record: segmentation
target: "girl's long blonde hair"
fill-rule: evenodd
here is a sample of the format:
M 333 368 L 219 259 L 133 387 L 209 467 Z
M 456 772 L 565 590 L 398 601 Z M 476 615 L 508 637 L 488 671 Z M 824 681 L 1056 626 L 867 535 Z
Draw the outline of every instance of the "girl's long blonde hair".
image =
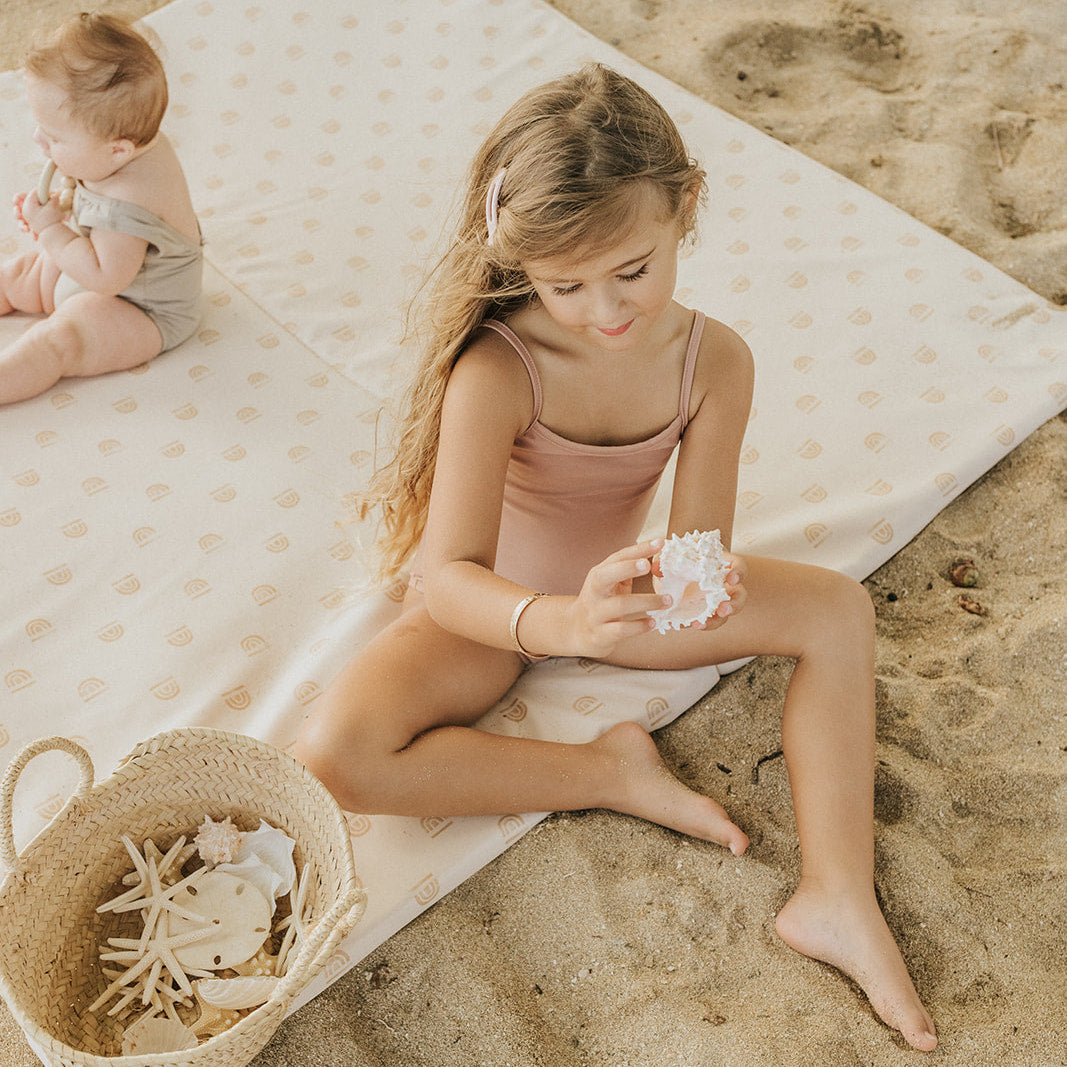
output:
M 535 298 L 521 263 L 604 248 L 624 233 L 648 198 L 634 194 L 653 188 L 661 198 L 665 217 L 678 219 L 683 235 L 692 233 L 696 205 L 704 189 L 704 170 L 689 156 L 677 128 L 661 105 L 635 82 L 602 65 L 594 64 L 528 92 L 504 114 L 477 152 L 470 167 L 456 233 L 430 278 L 429 296 L 417 315 L 422 339 L 413 381 L 408 391 L 394 458 L 375 472 L 367 492 L 357 499 L 357 515 L 363 519 L 377 505 L 386 537 L 380 541 L 380 580 L 394 577 L 414 553 L 423 532 L 435 465 L 443 400 L 450 373 L 473 333 L 488 318 L 504 318 Z M 501 168 L 507 168 L 498 199 L 498 224 L 490 243 L 486 219 L 486 193 Z

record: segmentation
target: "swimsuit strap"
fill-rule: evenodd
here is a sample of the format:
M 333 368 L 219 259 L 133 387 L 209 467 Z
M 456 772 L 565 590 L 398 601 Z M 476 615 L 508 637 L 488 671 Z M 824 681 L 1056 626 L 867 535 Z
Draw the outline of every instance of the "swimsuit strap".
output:
M 696 310 L 685 360 L 680 397 L 680 406 L 679 411 L 683 432 L 689 420 L 689 407 L 692 387 L 699 348 L 706 317 L 702 312 Z
M 689 421 L 689 405 L 697 358 L 706 317 L 701 311 L 695 311 L 685 359 L 680 393 L 679 410 L 682 431 Z M 513 330 L 501 321 L 493 319 L 485 319 L 481 325 L 497 332 L 510 343 L 522 360 L 527 370 L 533 391 L 534 411 L 533 416 L 524 433 L 539 419 L 542 405 L 542 392 L 540 380 L 532 357 L 523 342 Z
M 532 357 L 523 342 L 513 330 L 501 321 L 493 319 L 485 319 L 481 325 L 497 332 L 510 343 L 522 360 L 526 368 L 530 379 L 533 392 L 533 415 L 528 425 L 523 432 L 527 432 L 538 420 L 541 412 L 542 402 L 542 391 L 539 376 Z

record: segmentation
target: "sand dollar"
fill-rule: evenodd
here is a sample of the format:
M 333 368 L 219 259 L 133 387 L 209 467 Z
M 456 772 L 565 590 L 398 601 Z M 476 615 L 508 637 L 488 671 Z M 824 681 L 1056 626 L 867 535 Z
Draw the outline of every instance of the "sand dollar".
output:
M 209 924 L 215 928 L 211 934 L 190 944 L 174 949 L 175 958 L 185 969 L 214 970 L 233 967 L 246 961 L 260 949 L 269 934 L 272 906 L 254 885 L 233 875 L 217 871 L 208 871 L 194 884 L 176 893 L 173 900 L 181 908 L 193 914 L 195 919 L 172 913 L 168 917 L 168 932 L 172 936 Z

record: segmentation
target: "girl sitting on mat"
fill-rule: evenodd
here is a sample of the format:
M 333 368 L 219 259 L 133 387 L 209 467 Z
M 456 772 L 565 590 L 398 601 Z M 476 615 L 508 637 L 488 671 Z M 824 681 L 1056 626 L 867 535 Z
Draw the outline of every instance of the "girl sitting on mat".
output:
M 663 539 L 637 543 L 657 480 L 674 448 L 679 450 L 667 533 L 718 528 L 729 546 L 741 444 L 751 405 L 754 365 L 745 343 L 727 327 L 673 301 L 679 245 L 691 235 L 705 177 L 662 107 L 635 83 L 604 67 L 594 65 L 530 92 L 507 112 L 473 159 L 458 231 L 436 272 L 429 327 L 394 459 L 377 473 L 363 507 L 380 506 L 384 523 L 383 576 L 413 568 L 402 615 L 353 658 L 314 707 L 296 752 L 352 812 L 442 816 L 605 807 L 743 852 L 750 840 L 719 805 L 673 778 L 641 726 L 624 722 L 587 745 L 497 736 L 470 727 L 538 656 L 588 657 L 631 668 L 685 670 L 763 653 L 797 661 L 785 699 L 782 733 L 803 859 L 800 885 L 776 917 L 776 932 L 794 949 L 839 968 L 862 986 L 878 1014 L 916 1048 L 933 1049 L 937 1037 L 877 903 L 873 881 L 874 631 L 872 605 L 862 585 L 833 571 L 765 558 L 730 556 L 729 599 L 707 623 L 656 633 L 648 612 L 666 606 L 651 580 Z
M 34 190 L 15 197 L 15 218 L 38 239 L 39 250 L 0 263 L 0 315 L 21 311 L 48 315 L 0 352 L 0 404 L 37 396 L 65 376 L 85 376 L 134 367 L 183 342 L 199 325 L 202 265 L 201 234 L 184 175 L 172 145 L 159 128 L 169 99 L 163 65 L 146 39 L 125 22 L 113 16 L 82 13 L 63 23 L 49 41 L 29 53 L 24 62 L 27 98 L 37 124 L 35 140 L 48 160 L 74 184 L 73 205 L 61 204 L 60 193 Z

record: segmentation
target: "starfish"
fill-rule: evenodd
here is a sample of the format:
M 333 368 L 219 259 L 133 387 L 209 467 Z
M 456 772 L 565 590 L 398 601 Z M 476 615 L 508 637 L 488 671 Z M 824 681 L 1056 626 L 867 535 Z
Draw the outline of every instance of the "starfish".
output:
M 193 996 L 193 990 L 186 972 L 175 959 L 173 950 L 207 936 L 211 931 L 210 924 L 172 936 L 165 936 L 157 931 L 142 949 L 141 939 L 109 938 L 108 943 L 116 952 L 101 952 L 100 959 L 128 963 L 129 967 L 120 974 L 88 1008 L 94 1012 L 121 989 L 133 983 L 147 971 L 147 978 L 138 983 L 142 1003 L 147 1005 L 157 988 L 164 966 L 183 994 Z M 210 972 L 194 971 L 188 973 L 201 977 L 210 976 Z
M 277 924 L 275 932 L 284 932 L 284 936 L 278 952 L 275 973 L 279 976 L 283 976 L 287 969 L 289 956 L 297 942 L 301 942 L 305 939 L 306 899 L 310 880 L 308 867 L 306 864 L 290 893 L 291 912 Z
M 181 851 L 185 838 L 179 840 L 158 863 L 154 855 L 149 855 L 147 860 L 140 856 L 128 838 L 123 838 L 124 842 L 135 862 L 140 880 L 138 884 L 118 897 L 99 906 L 96 911 L 120 913 L 141 910 L 145 922 L 140 942 L 142 952 L 154 934 L 161 915 L 165 911 L 195 921 L 201 917 L 175 903 L 173 897 L 181 890 L 193 884 L 206 872 L 206 868 L 199 868 L 183 879 L 168 885 L 162 878 L 172 869 L 174 859 Z

